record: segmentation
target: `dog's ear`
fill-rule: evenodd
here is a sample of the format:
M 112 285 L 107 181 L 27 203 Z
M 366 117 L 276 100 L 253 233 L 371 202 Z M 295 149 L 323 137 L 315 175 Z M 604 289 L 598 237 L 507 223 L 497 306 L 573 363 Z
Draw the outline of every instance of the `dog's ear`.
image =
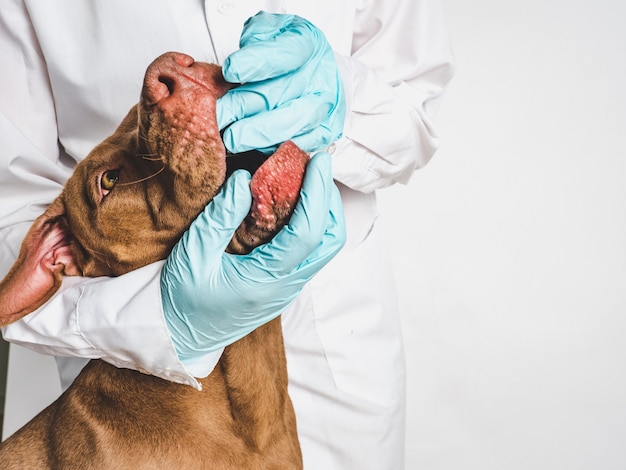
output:
M 69 240 L 65 220 L 65 206 L 60 196 L 32 225 L 22 243 L 18 258 L 9 272 L 0 283 L 0 326 L 4 326 L 17 320 L 40 307 L 58 290 L 61 284 L 62 274 L 75 275 L 79 274 L 69 244 Z

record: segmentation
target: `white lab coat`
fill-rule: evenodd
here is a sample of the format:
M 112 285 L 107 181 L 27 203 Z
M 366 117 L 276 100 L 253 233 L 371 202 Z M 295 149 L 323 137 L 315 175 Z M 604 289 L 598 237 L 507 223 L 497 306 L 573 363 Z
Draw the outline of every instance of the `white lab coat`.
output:
M 343 251 L 309 284 L 283 317 L 290 381 L 306 469 L 402 469 L 404 430 L 404 373 L 403 354 L 391 272 L 384 254 L 373 191 L 403 181 L 431 158 L 438 144 L 431 123 L 444 87 L 452 75 L 451 58 L 440 3 L 435 0 L 343 0 L 292 1 L 212 0 L 202 1 L 108 0 L 79 2 L 69 0 L 31 1 L 0 0 L 0 51 L 3 72 L 0 109 L 0 275 L 7 271 L 17 255 L 20 241 L 31 222 L 58 193 L 74 166 L 94 145 L 109 135 L 138 98 L 145 68 L 157 55 L 170 50 L 185 52 L 202 61 L 220 62 L 236 48 L 244 20 L 259 10 L 294 13 L 308 18 L 323 30 L 336 53 L 346 87 L 349 113 L 343 138 L 329 149 L 345 206 L 347 222 L 347 243 Z M 138 369 L 177 382 L 198 386 L 194 377 L 208 374 L 219 357 L 219 350 L 187 370 L 177 358 L 162 316 L 158 279 L 161 263 L 156 263 L 119 278 L 89 279 L 67 278 L 61 291 L 38 311 L 4 330 L 4 338 L 48 355 L 89 358 L 98 357 L 120 366 Z

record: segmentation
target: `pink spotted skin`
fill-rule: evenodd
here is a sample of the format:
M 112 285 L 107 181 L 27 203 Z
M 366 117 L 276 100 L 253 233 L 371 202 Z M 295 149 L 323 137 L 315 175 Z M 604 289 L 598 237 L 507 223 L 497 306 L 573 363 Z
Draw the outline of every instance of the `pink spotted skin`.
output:
M 309 157 L 292 142 L 288 141 L 282 145 L 272 157 L 256 171 L 251 182 L 251 189 L 254 200 L 251 213 L 257 224 L 265 229 L 273 230 L 281 217 L 290 212 L 298 197 L 302 182 L 305 167 Z
M 236 232 L 228 251 L 240 252 L 242 247 L 250 247 L 258 245 L 260 241 L 266 240 L 277 232 L 287 223 L 294 208 L 297 203 L 309 156 L 292 142 L 288 141 L 281 145 L 273 155 L 265 162 L 259 168 L 254 174 L 250 184 L 253 201 L 250 213 Z

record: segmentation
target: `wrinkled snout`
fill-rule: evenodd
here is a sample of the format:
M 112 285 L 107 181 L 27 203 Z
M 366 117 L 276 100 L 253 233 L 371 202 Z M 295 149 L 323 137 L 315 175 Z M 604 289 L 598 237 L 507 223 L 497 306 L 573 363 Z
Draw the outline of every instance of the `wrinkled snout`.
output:
M 175 175 L 182 179 L 188 187 L 203 188 L 212 196 L 222 183 L 225 177 L 225 151 L 217 125 L 216 110 L 216 101 L 233 86 L 225 81 L 222 75 L 220 66 L 196 61 L 188 55 L 175 52 L 169 52 L 156 58 L 146 70 L 141 96 L 139 110 L 139 144 L 144 147 L 142 153 L 162 162 Z
M 232 86 L 223 79 L 220 66 L 195 62 L 191 56 L 176 52 L 170 52 L 160 56 L 151 63 L 147 70 L 145 75 L 141 98 L 144 105 L 150 106 L 162 103 L 166 100 L 185 100 L 194 95 L 208 94 L 215 99 L 221 97 Z

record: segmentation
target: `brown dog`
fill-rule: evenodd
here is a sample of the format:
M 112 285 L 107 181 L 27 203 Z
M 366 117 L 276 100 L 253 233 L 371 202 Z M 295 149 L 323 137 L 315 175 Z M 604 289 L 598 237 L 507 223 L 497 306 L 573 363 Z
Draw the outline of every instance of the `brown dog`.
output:
M 215 119 L 215 100 L 232 87 L 223 80 L 219 66 L 195 62 L 185 54 L 169 53 L 157 58 L 147 70 L 139 105 L 134 106 L 114 134 L 97 147 L 78 166 L 59 197 L 32 226 L 23 243 L 18 260 L 0 285 L 0 324 L 9 324 L 39 307 L 59 288 L 62 275 L 115 276 L 164 258 L 194 218 L 214 196 L 226 178 L 226 157 Z M 225 469 L 302 468 L 293 409 L 287 391 L 287 374 L 280 319 L 274 320 L 227 348 L 215 370 L 201 382 L 202 392 L 128 369 L 119 369 L 99 360 L 91 361 L 71 387 L 57 400 L 0 446 L 0 466 L 4 469 Z M 251 186 L 253 198 L 264 192 L 276 200 L 270 209 L 254 206 L 228 247 L 231 252 L 243 253 L 268 240 L 286 223 L 296 202 L 308 156 L 291 143 L 286 143 L 255 173 Z

